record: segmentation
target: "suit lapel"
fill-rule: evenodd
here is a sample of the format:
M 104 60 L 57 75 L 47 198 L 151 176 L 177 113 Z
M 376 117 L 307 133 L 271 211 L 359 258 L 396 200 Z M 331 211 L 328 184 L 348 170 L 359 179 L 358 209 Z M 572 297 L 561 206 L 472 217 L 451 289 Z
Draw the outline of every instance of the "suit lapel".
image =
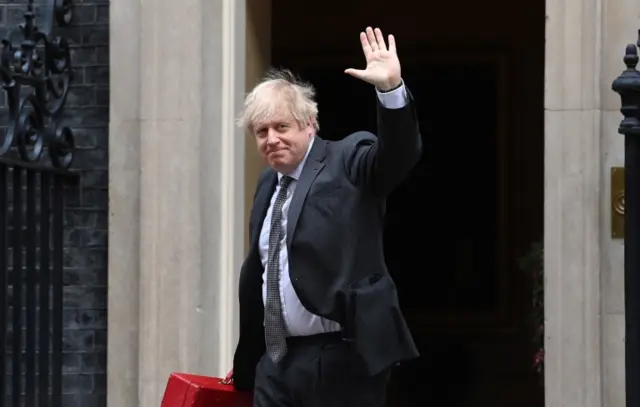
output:
M 251 217 L 254 221 L 252 227 L 251 234 L 252 238 L 250 244 L 250 250 L 258 249 L 257 247 L 261 230 L 277 181 L 277 173 L 271 169 L 261 183 L 253 205 Z
M 325 166 L 324 160 L 326 153 L 326 146 L 327 142 L 317 137 L 316 137 L 308 158 L 304 166 L 296 187 L 288 212 L 287 233 L 287 248 L 290 250 L 291 243 L 300 214 L 305 200 L 311 186 L 317 176 Z

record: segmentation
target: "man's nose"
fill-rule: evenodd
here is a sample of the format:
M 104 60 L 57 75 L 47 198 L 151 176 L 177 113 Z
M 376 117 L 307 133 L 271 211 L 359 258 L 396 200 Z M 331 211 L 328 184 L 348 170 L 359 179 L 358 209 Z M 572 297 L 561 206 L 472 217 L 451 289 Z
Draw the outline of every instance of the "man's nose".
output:
M 267 142 L 269 145 L 273 145 L 277 144 L 278 140 L 276 133 L 277 132 L 273 129 L 271 127 L 268 131 L 267 136 Z

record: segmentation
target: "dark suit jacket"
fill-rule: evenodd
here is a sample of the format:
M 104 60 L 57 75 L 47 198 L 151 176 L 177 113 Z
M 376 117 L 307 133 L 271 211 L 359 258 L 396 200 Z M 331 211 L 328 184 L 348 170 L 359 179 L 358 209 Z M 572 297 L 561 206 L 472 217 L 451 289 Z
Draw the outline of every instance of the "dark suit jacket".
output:
M 351 343 L 361 362 L 363 374 L 373 375 L 399 362 L 417 357 L 418 353 L 399 307 L 395 285 L 387 271 L 383 254 L 383 232 L 386 196 L 404 179 L 420 158 L 422 147 L 413 101 L 409 94 L 409 105 L 400 109 L 387 109 L 378 104 L 378 138 L 367 132 L 357 132 L 338 142 L 331 142 L 316 138 L 303 169 L 288 211 L 287 242 L 292 285 L 305 308 L 313 313 L 341 324 L 344 338 Z M 277 180 L 277 173 L 269 168 L 264 171 L 259 180 L 250 217 L 250 250 L 242 267 L 239 284 L 240 320 L 240 335 L 234 358 L 234 382 L 237 390 L 253 388 L 256 365 L 265 351 L 263 326 L 262 275 L 263 271 L 258 250 L 258 238 Z

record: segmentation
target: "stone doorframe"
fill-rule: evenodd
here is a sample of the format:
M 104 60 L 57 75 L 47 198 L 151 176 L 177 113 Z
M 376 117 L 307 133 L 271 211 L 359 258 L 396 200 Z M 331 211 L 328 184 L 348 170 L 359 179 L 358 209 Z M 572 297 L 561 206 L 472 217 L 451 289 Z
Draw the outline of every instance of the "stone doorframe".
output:
M 624 314 L 623 241 L 610 238 L 610 167 L 624 165 L 623 137 L 616 133 L 621 118 L 619 97 L 611 89 L 611 83 L 624 68 L 622 58 L 625 45 L 635 40 L 639 25 L 640 6 L 632 1 L 596 0 L 546 0 L 545 94 L 545 185 L 544 214 L 546 354 L 545 377 L 546 406 L 594 406 L 625 406 L 624 357 Z
M 229 369 L 237 332 L 236 283 L 245 245 L 246 200 L 245 185 L 255 182 L 256 162 L 245 150 L 244 136 L 233 126 L 246 87 L 245 76 L 258 62 L 266 41 L 247 20 L 256 10 L 237 0 L 110 0 L 110 156 L 108 407 L 158 407 L 168 375 L 172 370 L 221 376 Z M 609 238 L 608 168 L 623 163 L 622 137 L 615 133 L 620 118 L 618 97 L 609 86 L 622 69 L 621 56 L 625 44 L 634 40 L 639 8 L 632 0 L 547 0 L 545 91 L 545 213 L 546 407 L 624 406 L 624 310 L 622 276 L 622 243 Z

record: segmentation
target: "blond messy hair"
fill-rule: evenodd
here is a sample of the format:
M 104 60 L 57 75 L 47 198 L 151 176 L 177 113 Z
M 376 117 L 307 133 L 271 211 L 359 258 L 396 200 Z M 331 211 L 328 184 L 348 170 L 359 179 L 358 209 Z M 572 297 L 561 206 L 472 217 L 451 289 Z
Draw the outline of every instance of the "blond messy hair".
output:
M 253 135 L 254 125 L 259 122 L 280 118 L 284 115 L 290 115 L 301 128 L 305 128 L 310 118 L 316 133 L 319 129 L 317 103 L 314 99 L 316 91 L 311 84 L 301 80 L 286 69 L 270 69 L 262 79 L 245 98 L 243 110 L 237 122 L 247 135 Z

